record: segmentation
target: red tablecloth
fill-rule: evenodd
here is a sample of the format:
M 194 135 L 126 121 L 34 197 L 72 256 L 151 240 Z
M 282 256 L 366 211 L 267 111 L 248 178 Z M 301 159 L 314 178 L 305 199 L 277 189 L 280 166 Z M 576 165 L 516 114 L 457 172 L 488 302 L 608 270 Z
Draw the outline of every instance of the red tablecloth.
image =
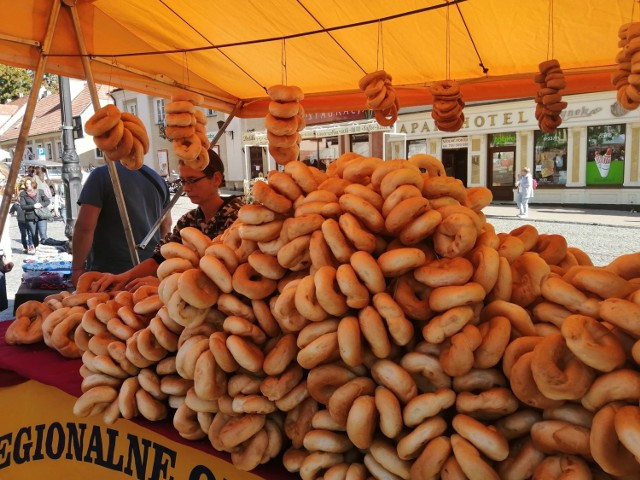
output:
M 0 388 L 16 384 L 31 379 L 57 388 L 73 396 L 80 396 L 82 392 L 80 387 L 82 379 L 78 368 L 83 364 L 80 359 L 67 359 L 48 347 L 42 342 L 31 345 L 7 345 L 4 339 L 5 333 L 11 321 L 0 322 Z M 213 449 L 207 439 L 199 441 L 191 441 L 183 439 L 177 432 L 169 419 L 159 422 L 151 422 L 144 419 L 135 419 L 134 422 L 176 442 L 195 448 L 230 462 L 230 455 Z M 299 476 L 286 472 L 279 458 L 255 469 L 253 473 L 267 479 L 297 479 Z

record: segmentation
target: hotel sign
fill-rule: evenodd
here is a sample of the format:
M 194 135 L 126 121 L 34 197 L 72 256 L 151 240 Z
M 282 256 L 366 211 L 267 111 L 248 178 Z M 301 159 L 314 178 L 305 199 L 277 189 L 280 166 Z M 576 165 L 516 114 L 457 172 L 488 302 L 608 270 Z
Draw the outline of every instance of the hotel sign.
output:
M 454 137 L 452 138 L 442 138 L 442 149 L 449 149 L 468 148 L 468 137 Z

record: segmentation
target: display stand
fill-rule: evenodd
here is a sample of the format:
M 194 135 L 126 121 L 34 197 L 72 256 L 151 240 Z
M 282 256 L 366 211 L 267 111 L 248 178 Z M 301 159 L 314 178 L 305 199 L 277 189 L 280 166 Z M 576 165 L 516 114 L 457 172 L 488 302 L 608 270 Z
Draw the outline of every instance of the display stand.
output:
M 120 418 L 112 425 L 104 424 L 101 415 L 82 418 L 73 415 L 72 410 L 76 399 L 81 393 L 80 360 L 66 359 L 42 343 L 22 346 L 6 345 L 4 335 L 10 322 L 0 322 L 0 402 L 3 406 L 0 415 L 0 478 L 10 478 L 16 480 L 36 478 L 110 480 L 141 478 L 152 480 L 218 480 L 286 480 L 300 478 L 285 470 L 279 457 L 251 472 L 238 471 L 232 464 L 228 454 L 214 450 L 208 440 L 191 441 L 181 438 L 169 419 L 159 422 L 150 422 L 143 419 L 125 420 Z

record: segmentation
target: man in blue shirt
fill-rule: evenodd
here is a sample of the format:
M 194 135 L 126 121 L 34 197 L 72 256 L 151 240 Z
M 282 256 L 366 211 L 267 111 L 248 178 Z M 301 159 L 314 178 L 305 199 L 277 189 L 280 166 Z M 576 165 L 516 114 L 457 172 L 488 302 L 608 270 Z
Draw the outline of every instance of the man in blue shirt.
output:
M 78 201 L 80 207 L 72 236 L 72 280 L 75 284 L 80 275 L 86 271 L 97 271 L 118 274 L 133 267 L 122 221 L 120 216 L 112 183 L 107 165 L 93 169 L 83 186 Z M 116 166 L 134 239 L 137 244 L 147 235 L 170 201 L 170 195 L 165 181 L 153 170 L 145 165 L 139 170 L 129 170 L 116 161 Z M 144 250 L 138 249 L 138 254 L 141 262 L 151 257 L 155 246 L 166 233 L 170 231 L 172 222 L 171 215 L 167 214 L 160 228 Z

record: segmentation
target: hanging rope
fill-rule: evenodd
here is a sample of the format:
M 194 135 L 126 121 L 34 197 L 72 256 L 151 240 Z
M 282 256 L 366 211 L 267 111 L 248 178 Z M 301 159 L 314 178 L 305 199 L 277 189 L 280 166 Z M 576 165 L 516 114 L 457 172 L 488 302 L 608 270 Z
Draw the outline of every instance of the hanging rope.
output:
M 450 19 L 450 12 L 449 5 L 447 5 L 446 12 L 446 20 L 445 43 L 445 78 L 450 80 Z
M 382 23 L 381 20 L 378 24 L 378 31 L 376 51 L 376 70 L 384 70 L 384 51 L 383 34 Z
M 286 52 L 286 41 L 283 37 L 282 42 L 281 58 L 282 76 L 282 83 L 283 85 L 287 85 L 287 73 Z
M 553 25 L 553 0 L 549 0 L 549 7 L 548 30 L 548 38 L 547 55 L 546 60 L 553 58 L 553 42 L 554 38 Z
M 187 86 L 191 85 L 190 84 L 190 74 L 188 62 L 188 52 L 184 51 L 184 60 L 185 68 L 183 76 L 183 84 Z M 187 78 L 185 80 L 184 76 L 185 77 Z
M 471 42 L 479 61 L 479 65 L 485 75 L 488 74 L 489 70 L 484 64 L 468 26 L 459 6 L 459 2 L 453 1 L 450 3 L 455 5 L 462 21 L 468 36 Z

